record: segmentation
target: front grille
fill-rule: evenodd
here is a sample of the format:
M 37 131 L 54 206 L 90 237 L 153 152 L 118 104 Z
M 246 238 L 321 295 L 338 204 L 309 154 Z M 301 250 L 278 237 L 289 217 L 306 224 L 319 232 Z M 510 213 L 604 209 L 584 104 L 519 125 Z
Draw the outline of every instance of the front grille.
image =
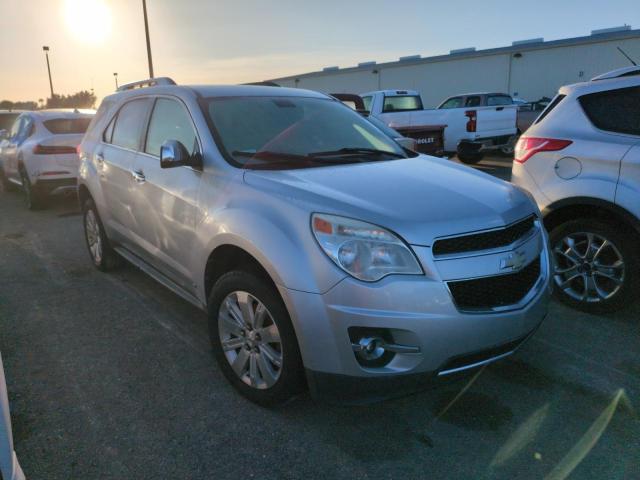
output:
M 533 228 L 536 217 L 533 215 L 524 219 L 502 229 L 439 240 L 434 243 L 433 250 L 433 255 L 441 255 L 462 253 L 481 250 L 486 250 L 510 245 L 514 242 L 528 233 Z
M 466 311 L 487 311 L 499 307 L 514 305 L 521 301 L 533 288 L 540 275 L 540 256 L 520 271 L 515 273 L 469 280 L 448 282 L 449 288 L 458 309 Z

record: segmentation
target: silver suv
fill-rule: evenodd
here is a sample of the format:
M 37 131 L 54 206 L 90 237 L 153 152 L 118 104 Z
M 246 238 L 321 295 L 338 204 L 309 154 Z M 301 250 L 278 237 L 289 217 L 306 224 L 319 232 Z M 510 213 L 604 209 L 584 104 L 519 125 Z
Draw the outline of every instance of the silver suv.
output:
M 596 77 L 591 81 L 562 87 L 558 94 L 535 122 L 520 139 L 516 147 L 511 180 L 532 193 L 544 215 L 544 221 L 549 231 L 556 266 L 554 280 L 556 297 L 568 304 L 590 312 L 612 311 L 628 305 L 637 299 L 640 265 L 637 248 L 640 243 L 640 67 L 628 67 Z
M 124 87 L 104 100 L 80 147 L 79 195 L 84 214 L 86 241 L 94 265 L 103 271 L 115 266 L 122 256 L 179 295 L 208 312 L 211 344 L 223 373 L 238 390 L 253 401 L 267 405 L 282 403 L 307 385 L 316 398 L 347 402 L 395 395 L 434 377 L 470 369 L 510 355 L 534 332 L 546 314 L 550 267 L 547 240 L 536 206 L 528 194 L 510 184 L 446 160 L 422 156 L 402 148 L 360 115 L 329 96 L 305 90 L 252 86 L 176 86 L 170 79 L 156 79 Z

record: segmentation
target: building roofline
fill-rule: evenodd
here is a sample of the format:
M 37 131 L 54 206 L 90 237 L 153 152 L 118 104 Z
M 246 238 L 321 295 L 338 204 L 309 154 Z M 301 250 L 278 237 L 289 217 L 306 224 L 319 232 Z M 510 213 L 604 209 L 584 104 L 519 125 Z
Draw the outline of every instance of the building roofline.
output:
M 631 30 L 616 31 L 571 38 L 513 45 L 479 50 L 445 54 L 419 58 L 393 61 L 342 68 L 337 70 L 325 71 L 320 70 L 301 74 L 279 77 L 267 80 L 274 82 L 310 77 L 329 76 L 339 73 L 349 73 L 374 69 L 385 68 L 401 67 L 434 63 L 446 61 L 465 59 L 510 53 L 524 52 L 552 48 L 581 45 L 634 38 L 640 38 L 640 28 Z

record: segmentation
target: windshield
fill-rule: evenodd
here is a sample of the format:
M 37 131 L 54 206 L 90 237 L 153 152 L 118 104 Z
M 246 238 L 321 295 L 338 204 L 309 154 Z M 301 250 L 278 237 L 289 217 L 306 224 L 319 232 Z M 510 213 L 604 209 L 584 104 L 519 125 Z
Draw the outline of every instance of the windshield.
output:
M 399 138 L 403 136 L 400 133 L 390 127 L 381 120 L 375 117 L 369 116 L 368 115 L 367 120 L 374 125 L 384 133 L 392 138 Z
M 306 168 L 341 163 L 387 160 L 407 157 L 401 147 L 360 115 L 337 101 L 320 98 L 271 96 L 267 97 L 250 96 L 246 97 L 218 97 L 205 100 L 205 113 L 209 116 L 216 139 L 225 156 L 234 164 L 243 168 L 264 169 Z

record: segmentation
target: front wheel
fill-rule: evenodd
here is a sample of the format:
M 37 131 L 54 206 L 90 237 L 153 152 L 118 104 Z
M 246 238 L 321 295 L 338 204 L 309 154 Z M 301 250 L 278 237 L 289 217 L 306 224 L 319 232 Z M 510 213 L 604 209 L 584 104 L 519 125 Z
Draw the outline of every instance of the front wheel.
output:
M 635 256 L 633 238 L 623 232 L 616 225 L 589 218 L 581 218 L 564 223 L 552 229 L 550 239 L 555 262 L 554 273 L 554 294 L 559 300 L 568 305 L 590 313 L 604 313 L 616 311 L 632 303 L 634 299 L 634 285 L 637 285 L 639 270 L 638 261 Z
M 213 286 L 209 299 L 209 333 L 214 354 L 220 367 L 228 381 L 243 395 L 253 402 L 265 406 L 278 406 L 302 391 L 304 384 L 304 374 L 296 336 L 287 311 L 277 291 L 267 280 L 248 272 L 232 271 L 222 276 Z

